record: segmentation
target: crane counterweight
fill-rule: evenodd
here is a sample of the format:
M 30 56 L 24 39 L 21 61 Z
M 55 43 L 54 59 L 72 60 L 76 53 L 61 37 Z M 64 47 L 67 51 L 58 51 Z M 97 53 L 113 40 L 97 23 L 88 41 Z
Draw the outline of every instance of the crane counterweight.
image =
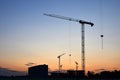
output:
M 82 24 L 87 24 L 91 25 L 91 28 L 94 24 L 93 23 L 81 20 L 78 22 Z

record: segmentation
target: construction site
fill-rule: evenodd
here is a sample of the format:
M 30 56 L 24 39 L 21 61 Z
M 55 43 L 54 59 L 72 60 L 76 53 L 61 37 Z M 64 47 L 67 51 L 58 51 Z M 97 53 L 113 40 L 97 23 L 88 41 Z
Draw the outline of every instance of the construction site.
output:
M 69 80 L 78 79 L 76 80 L 81 79 L 79 80 L 83 79 L 87 79 L 94 78 L 94 79 L 98 78 L 112 78 L 116 77 L 117 80 L 119 74 L 119 70 L 118 72 L 118 75 L 116 76 L 112 76 L 110 77 L 110 75 L 113 75 L 114 71 L 113 72 L 105 71 L 104 71 L 100 73 L 94 74 L 95 73 L 88 71 L 86 74 L 85 65 L 85 25 L 90 25 L 92 28 L 94 25 L 94 23 L 85 21 L 84 20 L 80 20 L 68 17 L 58 15 L 52 14 L 50 14 L 44 13 L 45 17 L 46 16 L 57 18 L 66 20 L 70 21 L 79 22 L 77 23 L 81 24 L 81 60 L 82 58 L 81 63 L 82 63 L 81 66 L 82 69 L 79 70 L 78 67 L 79 65 L 77 61 L 74 61 L 75 63 L 76 68 L 74 69 L 62 70 L 61 57 L 65 55 L 67 53 L 63 53 L 57 56 L 58 60 L 58 70 L 56 71 L 49 71 L 48 69 L 48 65 L 45 64 L 41 65 L 32 66 L 28 68 L 28 76 L 31 78 L 45 78 L 47 77 L 56 79 L 54 78 L 58 79 L 56 80 L 61 79 Z M 103 39 L 104 35 L 102 33 L 100 36 L 102 39 L 102 50 L 103 48 Z M 69 57 L 72 57 L 71 56 L 71 54 L 69 54 Z M 72 60 L 68 61 L 71 62 L 71 61 Z M 104 76 L 101 75 L 103 74 Z M 71 59 L 71 58 L 68 58 L 70 59 Z
M 66 20 L 70 21 L 79 22 L 77 23 L 81 24 L 81 55 L 82 61 L 81 59 L 82 63 L 81 61 L 82 65 L 81 63 L 82 69 L 80 70 L 78 70 L 78 63 L 79 62 L 75 61 L 76 69 L 74 70 L 71 69 L 67 70 L 62 70 L 61 59 L 62 56 L 66 54 L 67 53 L 60 54 L 62 55 L 57 56 L 58 60 L 58 71 L 56 71 L 48 72 L 48 65 L 44 64 L 45 65 L 39 65 L 33 66 L 28 68 L 28 76 L 31 78 L 40 78 L 40 77 L 44 78 L 48 77 L 57 78 L 84 78 L 86 77 L 85 70 L 85 26 L 86 24 L 91 26 L 92 28 L 94 24 L 95 23 L 84 21 L 85 20 L 80 20 L 68 17 L 58 15 L 52 14 L 50 14 L 44 13 L 45 16 L 49 16 L 52 17 Z M 71 54 L 69 54 L 69 57 L 71 57 Z M 103 37 L 102 35 L 101 37 Z
M 33 77 L 46 77 L 48 76 L 53 77 L 58 77 L 56 78 L 61 77 L 76 77 L 80 78 L 78 77 L 84 78 L 86 76 L 85 71 L 85 25 L 91 25 L 89 26 L 93 27 L 94 23 L 85 21 L 84 20 L 80 20 L 68 17 L 57 15 L 53 14 L 49 14 L 45 13 L 43 15 L 47 16 L 61 19 L 70 21 L 77 22 L 80 24 L 81 24 L 81 60 L 82 58 L 81 63 L 82 63 L 81 65 L 82 69 L 80 70 L 78 70 L 78 63 L 79 62 L 75 61 L 76 69 L 72 70 L 73 69 L 63 70 L 62 71 L 61 57 L 67 53 L 64 53 L 57 56 L 58 60 L 58 71 L 48 72 L 48 65 L 40 65 L 29 67 L 28 72 L 28 76 Z M 71 57 L 71 54 L 69 54 L 69 57 Z
M 45 13 L 43 15 L 47 16 L 61 19 L 71 21 L 76 22 L 80 24 L 81 24 L 81 49 L 80 47 L 81 51 L 81 55 L 80 53 L 81 57 L 81 64 L 78 63 L 78 61 L 74 61 L 75 67 L 75 69 L 71 69 L 71 53 L 63 53 L 57 56 L 56 57 L 57 61 L 58 59 L 58 66 L 57 70 L 53 71 L 49 71 L 49 65 L 45 64 L 36 65 L 32 65 L 35 63 L 29 63 L 25 65 L 28 66 L 28 71 L 27 75 L 23 76 L 14 76 L 8 77 L 4 76 L 0 76 L 0 80 L 9 80 L 7 79 L 16 80 L 22 80 L 20 79 L 24 80 L 28 79 L 33 80 L 86 80 L 93 79 L 98 80 L 107 79 L 111 80 L 114 79 L 119 80 L 120 78 L 120 71 L 115 70 L 113 71 L 103 71 L 99 73 L 96 73 L 89 71 L 87 73 L 86 68 L 86 62 L 85 51 L 86 53 L 85 48 L 85 25 L 90 25 L 90 27 L 93 27 L 94 25 L 94 23 L 83 20 L 76 19 L 68 17 L 52 14 L 49 14 Z M 65 70 L 62 69 L 63 64 L 61 62 L 62 56 L 66 55 L 64 54 L 69 54 L 69 69 Z M 102 33 L 100 36 L 102 40 L 102 47 L 101 47 L 103 50 L 103 39 L 104 35 Z M 81 69 L 80 69 L 77 67 L 81 66 Z
M 120 80 L 120 62 L 119 64 L 120 56 L 120 35 L 119 37 L 120 31 L 120 1 L 118 0 L 11 0 L 13 1 L 7 0 L 0 0 L 0 11 L 1 9 L 0 18 L 0 80 Z
M 83 20 L 76 19 L 68 17 L 57 15 L 53 14 L 49 14 L 45 13 L 43 15 L 47 16 L 61 19 L 70 21 L 77 22 L 80 24 L 81 24 L 81 65 L 77 63 L 79 62 L 75 61 L 74 60 L 75 67 L 76 65 L 75 69 L 68 68 L 70 69 L 66 70 L 62 70 L 62 66 L 63 66 L 61 62 L 62 57 L 61 59 L 61 57 L 65 55 L 67 53 L 63 53 L 57 56 L 58 60 L 58 70 L 56 71 L 49 71 L 48 68 L 49 66 L 45 64 L 41 65 L 32 66 L 28 68 L 28 76 L 31 78 L 50 78 L 54 79 L 52 78 L 59 80 L 57 79 L 64 80 L 62 79 L 67 80 L 75 80 L 73 79 L 77 80 L 75 79 L 79 80 L 84 79 L 82 80 L 86 79 L 90 79 L 92 78 L 97 79 L 95 78 L 100 79 L 109 79 L 113 78 L 114 80 L 114 78 L 118 79 L 119 78 L 118 76 L 120 75 L 119 71 L 114 71 L 110 72 L 108 71 L 104 71 L 100 73 L 96 73 L 90 72 L 91 71 L 86 72 L 85 63 L 86 62 L 85 59 L 86 61 L 85 54 L 85 25 L 90 25 L 92 28 L 94 25 L 94 23 L 85 21 Z M 102 33 L 100 36 L 102 40 L 102 45 L 101 45 L 102 47 L 101 48 L 103 49 L 103 39 L 104 35 Z M 69 54 L 69 64 L 70 62 L 69 68 L 71 64 L 71 54 Z M 81 69 L 78 69 L 78 66 L 81 66 Z M 113 75 L 113 74 L 117 72 L 117 75 Z

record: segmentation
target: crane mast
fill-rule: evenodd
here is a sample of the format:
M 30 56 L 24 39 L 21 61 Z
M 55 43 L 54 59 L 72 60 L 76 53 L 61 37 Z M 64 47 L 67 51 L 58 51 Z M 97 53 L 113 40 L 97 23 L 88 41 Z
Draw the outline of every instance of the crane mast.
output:
M 81 28 L 81 47 L 82 51 L 81 49 L 82 57 L 81 55 L 82 59 L 82 69 L 85 73 L 85 26 L 83 25 L 87 24 L 92 26 L 91 27 L 95 24 L 94 23 L 85 21 L 84 20 L 80 20 L 68 17 L 58 15 L 52 14 L 50 14 L 44 13 L 44 15 L 48 16 L 62 19 L 72 21 L 79 22 L 80 23 L 82 27 Z

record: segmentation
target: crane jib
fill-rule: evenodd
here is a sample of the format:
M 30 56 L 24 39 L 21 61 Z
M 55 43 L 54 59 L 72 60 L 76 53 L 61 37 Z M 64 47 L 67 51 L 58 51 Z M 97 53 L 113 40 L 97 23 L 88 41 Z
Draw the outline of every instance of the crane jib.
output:
M 93 23 L 82 20 L 80 20 L 68 17 L 58 15 L 52 14 L 50 14 L 44 13 L 44 15 L 57 18 L 66 20 L 78 22 L 82 24 L 88 24 L 92 26 L 95 25 Z

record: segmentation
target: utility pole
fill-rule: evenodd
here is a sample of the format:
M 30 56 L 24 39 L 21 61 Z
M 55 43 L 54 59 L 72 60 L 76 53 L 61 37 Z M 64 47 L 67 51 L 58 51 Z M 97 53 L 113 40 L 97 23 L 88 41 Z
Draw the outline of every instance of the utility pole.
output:
M 44 13 L 44 15 L 57 18 L 63 19 L 71 21 L 79 22 L 80 23 L 82 27 L 81 28 L 81 47 L 82 51 L 81 49 L 82 57 L 81 55 L 82 59 L 82 69 L 85 73 L 85 26 L 83 25 L 87 24 L 91 26 L 91 28 L 94 24 L 95 23 L 84 21 L 85 20 L 80 20 L 68 17 L 58 15 L 52 14 L 48 14 Z

